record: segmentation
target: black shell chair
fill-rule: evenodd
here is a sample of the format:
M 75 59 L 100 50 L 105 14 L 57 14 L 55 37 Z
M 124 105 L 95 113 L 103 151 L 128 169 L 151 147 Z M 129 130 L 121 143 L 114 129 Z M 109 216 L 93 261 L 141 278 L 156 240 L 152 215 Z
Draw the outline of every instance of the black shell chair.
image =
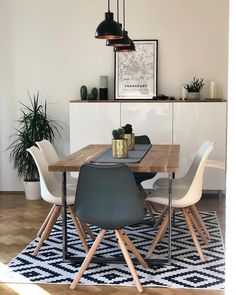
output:
M 129 254 L 125 245 L 131 250 L 143 267 L 148 268 L 148 266 L 134 245 L 125 233 L 123 227 L 138 223 L 143 220 L 145 213 L 143 200 L 140 197 L 134 177 L 127 165 L 123 164 L 102 164 L 86 163 L 81 167 L 78 181 L 74 208 L 77 216 L 83 222 L 98 226 L 101 230 L 83 262 L 79 271 L 73 281 L 70 288 L 74 289 L 79 282 L 104 236 L 107 230 L 114 230 L 120 247 L 135 283 L 139 292 L 142 292 L 143 290 Z
M 134 174 L 135 180 L 141 195 L 144 201 L 147 197 L 147 194 L 143 187 L 141 183 L 146 180 L 152 179 L 156 174 L 157 173 L 149 172 L 134 172 Z M 135 136 L 135 144 L 151 144 L 151 142 L 148 136 L 146 135 L 138 135 L 140 136 Z M 145 204 L 146 208 L 150 215 L 150 216 L 154 222 L 155 220 L 151 203 L 145 202 Z

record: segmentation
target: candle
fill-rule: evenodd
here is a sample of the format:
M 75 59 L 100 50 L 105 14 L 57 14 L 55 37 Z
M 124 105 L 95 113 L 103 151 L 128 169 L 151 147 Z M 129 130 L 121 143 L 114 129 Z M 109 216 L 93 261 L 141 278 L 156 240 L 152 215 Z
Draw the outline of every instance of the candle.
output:
M 218 98 L 219 94 L 218 86 L 217 85 L 215 81 L 210 81 L 209 84 L 209 98 L 215 99 L 213 98 Z
M 186 88 L 185 90 L 185 86 L 188 84 L 183 84 L 181 87 L 180 96 L 183 100 L 184 99 L 188 98 L 188 92 Z

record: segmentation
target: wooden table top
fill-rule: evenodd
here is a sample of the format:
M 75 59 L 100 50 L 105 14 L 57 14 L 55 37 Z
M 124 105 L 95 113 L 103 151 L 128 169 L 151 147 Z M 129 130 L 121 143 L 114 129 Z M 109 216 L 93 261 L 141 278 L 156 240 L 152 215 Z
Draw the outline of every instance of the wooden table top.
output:
M 127 163 L 131 170 L 135 172 L 177 172 L 179 165 L 179 157 L 180 145 L 157 145 L 153 144 L 143 159 L 138 163 Z M 111 147 L 111 145 L 99 144 L 93 144 L 85 147 L 72 154 L 57 162 L 49 165 L 49 171 L 58 172 L 75 172 L 80 170 L 81 165 L 94 159 L 98 156 L 102 154 Z

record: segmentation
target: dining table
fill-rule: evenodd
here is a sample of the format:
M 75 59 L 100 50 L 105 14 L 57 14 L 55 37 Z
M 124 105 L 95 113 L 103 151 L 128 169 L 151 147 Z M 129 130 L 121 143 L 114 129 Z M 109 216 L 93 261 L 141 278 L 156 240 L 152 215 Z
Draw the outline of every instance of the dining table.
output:
M 85 257 L 75 256 L 71 256 L 68 254 L 67 235 L 67 203 L 66 199 L 67 193 L 67 173 L 75 172 L 79 172 L 81 167 L 84 163 L 93 162 L 105 153 L 112 149 L 110 144 L 91 144 L 86 146 L 58 161 L 49 165 L 48 170 L 52 172 L 62 172 L 62 242 L 63 262 L 82 262 Z M 134 162 L 124 161 L 133 172 L 153 172 L 158 173 L 163 172 L 168 173 L 169 182 L 168 183 L 168 195 L 169 193 L 168 212 L 169 216 L 171 215 L 172 193 L 172 183 L 173 175 L 178 172 L 179 166 L 180 145 L 174 144 L 152 144 L 140 161 Z M 162 263 L 171 263 L 171 218 L 169 218 L 168 237 L 168 256 L 166 259 L 150 258 L 146 260 L 149 265 L 156 265 Z M 94 256 L 92 261 L 96 263 L 102 262 L 103 263 L 123 263 L 122 259 L 101 257 Z M 134 263 L 137 263 L 134 258 Z

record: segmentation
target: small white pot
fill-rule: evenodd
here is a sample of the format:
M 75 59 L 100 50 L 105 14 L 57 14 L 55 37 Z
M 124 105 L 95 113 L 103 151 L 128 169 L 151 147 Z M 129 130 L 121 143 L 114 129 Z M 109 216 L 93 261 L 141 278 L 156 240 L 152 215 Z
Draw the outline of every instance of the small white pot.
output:
M 40 181 L 24 181 L 25 193 L 27 201 L 28 200 L 37 200 L 41 198 L 40 185 Z
M 200 99 L 200 92 L 188 92 L 188 99 Z

